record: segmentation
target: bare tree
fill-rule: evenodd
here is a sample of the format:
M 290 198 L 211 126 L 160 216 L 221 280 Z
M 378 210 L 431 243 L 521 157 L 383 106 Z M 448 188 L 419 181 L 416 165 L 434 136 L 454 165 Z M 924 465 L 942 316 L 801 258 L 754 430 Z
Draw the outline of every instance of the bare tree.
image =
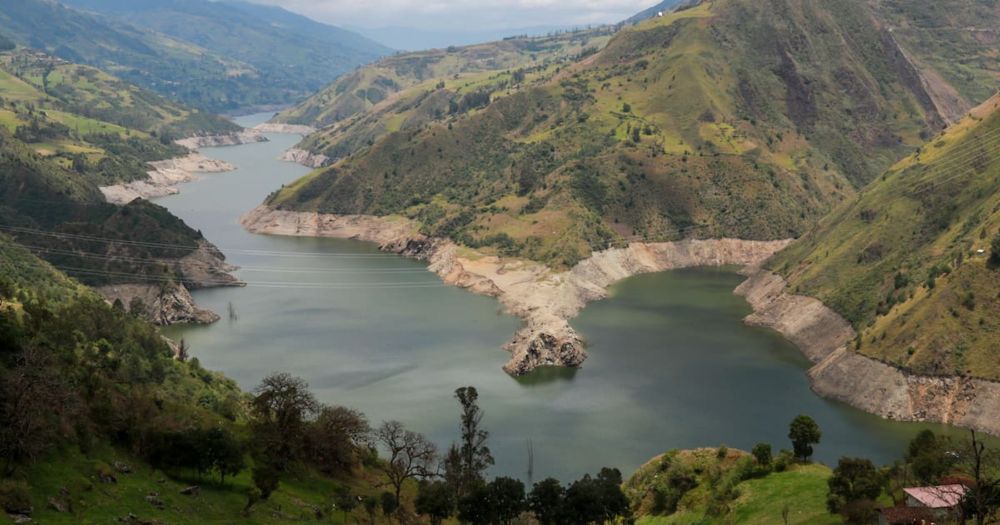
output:
M 394 489 L 395 501 L 399 504 L 402 487 L 407 480 L 426 477 L 433 475 L 431 468 L 437 457 L 436 446 L 420 433 L 407 430 L 399 421 L 386 421 L 375 431 L 375 439 L 385 450 L 388 456 L 384 462 L 380 463 L 380 467 L 386 475 Z
M 967 517 L 972 517 L 977 525 L 992 523 L 1000 508 L 1000 453 L 996 450 L 988 448 L 978 437 L 974 430 L 970 430 L 971 438 L 967 443 L 962 455 L 962 466 L 964 471 L 974 482 L 973 486 L 968 489 L 963 500 L 963 508 Z

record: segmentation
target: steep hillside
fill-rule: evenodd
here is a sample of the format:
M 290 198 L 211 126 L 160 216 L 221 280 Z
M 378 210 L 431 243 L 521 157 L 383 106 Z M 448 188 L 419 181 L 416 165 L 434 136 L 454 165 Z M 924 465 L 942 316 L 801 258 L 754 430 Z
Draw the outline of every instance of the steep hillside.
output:
M 592 251 L 630 240 L 671 240 L 684 237 L 728 237 L 774 239 L 799 236 L 826 211 L 941 128 L 943 122 L 917 75 L 865 2 L 853 0 L 791 2 L 783 1 L 715 0 L 619 31 L 603 49 L 559 70 L 551 79 L 507 96 L 492 96 L 490 105 L 422 127 L 392 132 L 381 140 L 277 193 L 267 203 L 282 209 L 336 213 L 401 214 L 422 222 L 425 233 L 452 237 L 469 246 L 570 266 Z
M 74 64 L 40 52 L 22 48 L 0 53 L 0 124 L 20 140 L 31 145 L 40 154 L 101 184 L 144 177 L 149 168 L 146 163 L 184 154 L 186 150 L 173 144 L 174 139 L 195 135 L 228 133 L 241 129 L 227 120 L 175 103 L 91 67 Z
M 388 57 L 344 76 L 300 104 L 277 115 L 273 122 L 307 125 L 319 128 L 347 121 L 373 108 L 384 112 L 386 105 L 413 99 L 441 89 L 450 88 L 449 93 L 455 90 L 454 86 L 479 83 L 497 73 L 509 80 L 513 70 L 521 68 L 540 68 L 602 47 L 607 41 L 610 29 L 600 29 L 565 33 L 549 37 L 511 38 L 496 42 L 402 54 Z M 440 81 L 446 82 L 446 86 L 438 87 Z
M 623 21 L 626 24 L 635 24 L 655 17 L 661 14 L 665 14 L 669 13 L 679 6 L 690 3 L 684 0 L 664 0 L 655 5 L 641 11 Z
M 1000 363 L 996 356 L 1000 318 L 1000 281 L 997 268 L 1000 252 L 1000 97 L 994 97 L 909 157 L 895 165 L 856 198 L 822 220 L 817 227 L 770 262 L 770 267 L 786 276 L 795 292 L 816 297 L 852 322 L 860 333 L 854 345 L 857 351 L 909 371 L 927 375 L 964 375 L 995 380 L 1000 379 Z
M 79 4 L 95 10 L 117 11 L 120 16 L 108 16 L 69 8 L 52 0 L 0 0 L 0 30 L 18 42 L 74 62 L 92 65 L 171 98 L 216 112 L 257 105 L 287 104 L 301 99 L 341 74 L 384 53 L 386 49 L 374 43 L 332 28 L 328 36 L 317 36 L 315 27 L 300 19 L 288 20 L 289 15 L 273 23 L 255 9 L 214 2 L 187 1 L 125 2 L 80 0 Z
M 992 1 L 948 0 L 929 2 L 913 2 L 894 0 L 872 2 L 894 39 L 906 50 L 907 56 L 921 71 L 924 84 L 940 112 L 952 120 L 957 120 L 968 110 L 992 95 L 1000 81 L 1000 4 Z

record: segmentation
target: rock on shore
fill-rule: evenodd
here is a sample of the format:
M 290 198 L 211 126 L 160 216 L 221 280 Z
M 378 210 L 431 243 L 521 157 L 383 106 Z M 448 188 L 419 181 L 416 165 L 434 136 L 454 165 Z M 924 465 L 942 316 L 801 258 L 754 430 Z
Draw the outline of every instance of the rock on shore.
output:
M 215 173 L 235 170 L 234 166 L 226 162 L 209 158 L 197 153 L 192 153 L 187 156 L 149 163 L 153 170 L 147 172 L 149 178 L 116 185 L 100 187 L 107 201 L 114 204 L 124 205 L 137 198 L 150 199 L 178 193 L 177 184 L 189 182 L 196 179 L 196 173 Z
M 503 369 L 511 375 L 522 375 L 539 366 L 580 366 L 587 357 L 584 341 L 568 322 L 590 301 L 607 297 L 607 287 L 620 280 L 638 274 L 695 266 L 718 265 L 755 266 L 785 246 L 790 241 L 747 241 L 732 239 L 682 241 L 669 243 L 633 244 L 626 248 L 597 252 L 568 271 L 556 272 L 541 264 L 529 261 L 505 259 L 476 253 L 458 246 L 446 239 L 428 238 L 418 233 L 416 224 L 399 217 L 345 216 L 276 210 L 262 205 L 245 215 L 240 221 L 248 231 L 265 234 L 349 238 L 377 243 L 382 250 L 429 261 L 429 270 L 438 274 L 447 283 L 484 295 L 496 297 L 507 311 L 521 318 L 523 324 L 505 348 L 513 355 Z
M 191 150 L 195 150 L 207 147 L 218 147 L 265 142 L 268 140 L 261 132 L 253 129 L 249 129 L 228 134 L 220 135 L 195 136 L 175 141 L 175 143 Z
M 328 165 L 332 159 L 325 155 L 319 154 L 314 154 L 302 149 L 296 148 L 290 148 L 284 152 L 280 158 L 282 160 L 295 163 L 312 168 L 318 168 Z
M 852 350 L 850 344 L 857 335 L 849 323 L 816 299 L 787 293 L 784 278 L 761 269 L 735 290 L 746 298 L 755 311 L 745 319 L 748 324 L 773 328 L 795 343 L 814 364 L 808 373 L 814 391 L 824 397 L 837 400 L 886 418 L 903 421 L 940 422 L 974 429 L 1000 436 L 1000 383 L 965 377 L 932 377 L 915 375 Z
M 192 289 L 227 286 L 241 286 L 243 283 L 229 273 L 237 269 L 225 262 L 223 254 L 213 244 L 203 241 L 195 251 L 177 261 L 176 265 L 184 275 L 184 284 L 162 283 L 131 283 L 102 286 L 94 289 L 110 303 L 118 300 L 128 309 L 135 299 L 142 300 L 143 316 L 150 321 L 159 325 L 167 325 L 183 323 L 209 324 L 218 320 L 219 316 L 213 312 L 198 307 L 188 291 Z

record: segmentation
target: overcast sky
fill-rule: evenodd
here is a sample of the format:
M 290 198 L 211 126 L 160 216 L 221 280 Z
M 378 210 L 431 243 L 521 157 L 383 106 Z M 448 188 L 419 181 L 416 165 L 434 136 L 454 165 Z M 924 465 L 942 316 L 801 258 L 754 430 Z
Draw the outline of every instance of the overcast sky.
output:
M 251 0 L 257 3 L 277 5 L 323 22 L 341 26 L 353 26 L 374 28 L 392 26 L 416 27 L 426 29 L 485 29 L 520 28 L 538 26 L 570 26 L 616 22 L 655 4 L 659 0 L 382 0 L 375 2 L 360 0 Z

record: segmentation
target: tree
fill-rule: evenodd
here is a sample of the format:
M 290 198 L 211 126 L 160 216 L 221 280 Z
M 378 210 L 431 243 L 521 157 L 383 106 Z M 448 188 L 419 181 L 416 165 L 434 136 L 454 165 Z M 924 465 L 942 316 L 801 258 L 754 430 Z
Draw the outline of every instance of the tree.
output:
M 362 500 L 362 505 L 369 519 L 369 525 L 375 525 L 376 513 L 379 507 L 379 503 L 378 499 L 373 496 L 365 496 Z
M 251 416 L 251 425 L 256 446 L 255 456 L 258 461 L 270 463 L 280 472 L 286 471 L 290 463 L 301 457 L 306 435 L 307 421 L 318 409 L 318 404 L 309 389 L 305 381 L 285 373 L 277 373 L 266 376 L 254 390 L 250 406 Z
M 968 488 L 963 498 L 962 505 L 964 515 L 975 520 L 976 525 L 983 525 L 987 523 L 993 523 L 1000 509 L 1000 453 L 996 450 L 988 448 L 978 437 L 974 430 L 970 430 L 971 438 L 965 445 L 961 455 L 960 465 L 962 472 L 973 480 L 972 486 Z
M 794 419 L 790 425 L 788 437 L 792 442 L 795 457 L 803 461 L 808 461 L 813 453 L 813 449 L 812 445 L 820 443 L 821 437 L 821 432 L 818 425 L 811 417 L 804 415 L 799 415 Z
M 562 510 L 565 504 L 565 496 L 566 492 L 558 480 L 550 477 L 536 483 L 527 497 L 527 508 L 534 513 L 535 517 L 541 525 L 559 525 L 563 523 Z
M 398 506 L 403 485 L 407 480 L 428 477 L 431 473 L 431 468 L 437 456 L 436 447 L 421 434 L 405 429 L 399 421 L 387 421 L 382 424 L 375 433 L 376 440 L 385 450 L 388 456 L 384 462 L 380 463 L 380 467 L 384 472 L 394 488 L 395 501 Z
M 215 428 L 206 430 L 194 431 L 192 435 L 195 452 L 204 458 L 199 462 L 198 469 L 212 469 L 218 472 L 220 477 L 220 482 L 224 484 L 226 476 L 234 476 L 238 474 L 245 468 L 244 453 L 243 445 L 230 433 L 220 428 Z
M 571 484 L 566 493 L 563 519 L 570 523 L 603 523 L 607 521 L 614 521 L 622 517 L 629 518 L 630 514 L 628 499 L 621 490 L 622 478 L 621 473 L 617 469 L 603 468 L 595 478 L 587 475 Z
M 991 250 L 989 260 L 990 266 L 995 268 L 1000 266 L 1000 231 L 994 237 L 991 242 Z
M 766 467 L 770 465 L 773 458 L 772 447 L 770 444 L 764 443 L 757 443 L 752 450 L 752 454 L 759 465 Z
M 940 478 L 948 473 L 952 467 L 952 460 L 949 454 L 949 440 L 944 437 L 938 437 L 932 430 L 926 429 L 919 432 L 909 444 L 906 456 L 906 460 L 915 478 L 921 483 L 927 485 L 936 483 Z
M 874 515 L 875 501 L 881 493 L 884 482 L 882 476 L 869 459 L 844 457 L 839 460 L 832 476 L 828 481 L 829 492 L 827 499 L 827 505 L 829 510 L 834 513 L 841 513 L 850 523 L 865 523 L 870 522 Z
M 326 474 L 349 473 L 358 463 L 360 459 L 359 452 L 367 443 L 371 430 L 365 416 L 360 412 L 343 407 L 322 406 L 316 421 L 310 425 L 307 435 L 307 445 L 310 461 Z
M 386 516 L 390 516 L 396 512 L 399 506 L 399 499 L 391 492 L 386 491 L 381 494 L 379 499 L 381 508 Z
M 509 477 L 497 477 L 488 486 L 496 520 L 499 525 L 510 525 L 525 509 L 525 492 L 523 482 Z
M 481 427 L 483 413 L 478 404 L 478 393 L 475 387 L 470 386 L 459 388 L 454 393 L 461 406 L 460 428 L 461 434 L 460 446 L 451 448 L 445 461 L 446 479 L 452 483 L 458 497 L 462 497 L 471 485 L 483 482 L 483 474 L 488 467 L 495 463 L 490 450 L 485 444 L 489 433 Z
M 357 507 L 359 502 L 356 496 L 351 491 L 350 487 L 346 485 L 339 485 L 334 492 L 334 502 L 335 508 L 340 509 L 343 515 L 345 524 L 348 522 L 347 517 L 348 513 Z
M 268 499 L 271 494 L 278 488 L 280 481 L 279 473 L 272 465 L 266 464 L 254 466 L 252 473 L 252 480 L 255 487 L 259 490 L 261 499 Z
M 433 525 L 439 525 L 445 519 L 449 517 L 454 513 L 456 505 L 455 494 L 451 487 L 446 483 L 442 481 L 436 481 L 432 482 L 423 482 L 419 485 L 417 497 L 415 503 L 415 508 L 418 513 L 427 516 Z

